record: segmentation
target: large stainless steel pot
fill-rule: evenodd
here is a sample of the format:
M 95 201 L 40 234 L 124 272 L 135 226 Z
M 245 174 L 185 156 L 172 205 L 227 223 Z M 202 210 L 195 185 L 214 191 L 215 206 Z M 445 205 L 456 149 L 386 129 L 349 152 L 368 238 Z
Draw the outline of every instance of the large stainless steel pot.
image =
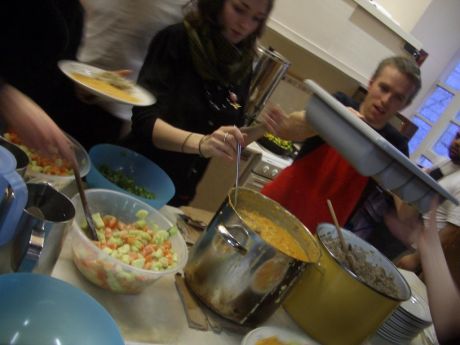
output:
M 301 272 L 317 264 L 320 254 L 320 249 L 313 236 L 303 224 L 277 203 L 257 192 L 249 189 L 238 188 L 237 208 L 233 205 L 235 190 L 231 190 L 227 199 L 216 214 L 208 227 L 191 250 L 188 262 L 184 269 L 186 283 L 199 299 L 220 315 L 241 324 L 256 325 L 270 316 L 277 308 Z M 301 246 L 307 255 L 307 263 L 289 256 L 264 241 L 257 232 L 247 226 L 240 212 L 244 209 L 257 212 L 267 217 L 287 231 Z
M 291 64 L 285 57 L 271 48 L 266 48 L 258 45 L 257 52 L 257 56 L 253 76 L 250 87 L 250 95 L 246 110 L 246 114 L 249 124 L 255 119 L 266 104 L 268 100 L 286 73 Z

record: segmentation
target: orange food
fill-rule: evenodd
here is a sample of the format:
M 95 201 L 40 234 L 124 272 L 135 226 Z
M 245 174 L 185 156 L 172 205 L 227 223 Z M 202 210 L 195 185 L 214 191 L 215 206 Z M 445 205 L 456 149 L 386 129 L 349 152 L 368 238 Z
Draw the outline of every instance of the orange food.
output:
M 238 211 L 244 221 L 250 228 L 258 233 L 265 241 L 285 254 L 302 261 L 308 262 L 308 257 L 306 252 L 291 234 L 273 221 L 257 212 L 256 212 L 243 209 Z
M 286 343 L 280 340 L 275 336 L 272 336 L 270 337 L 258 340 L 255 345 L 288 345 L 288 343 Z
M 88 76 L 77 72 L 72 72 L 71 75 L 74 79 L 82 83 L 87 86 L 95 89 L 100 92 L 109 96 L 114 97 L 129 103 L 135 103 L 140 102 L 138 98 L 131 95 L 128 90 L 123 90 L 114 86 L 103 80 L 98 79 L 95 77 Z

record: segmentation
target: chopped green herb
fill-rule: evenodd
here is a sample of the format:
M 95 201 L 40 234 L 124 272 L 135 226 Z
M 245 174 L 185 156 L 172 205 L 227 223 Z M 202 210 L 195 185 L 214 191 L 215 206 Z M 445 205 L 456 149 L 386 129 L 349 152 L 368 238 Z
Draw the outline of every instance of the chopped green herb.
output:
M 101 173 L 104 176 L 113 183 L 129 192 L 147 199 L 152 199 L 152 200 L 156 198 L 155 194 L 151 192 L 145 188 L 141 186 L 136 185 L 133 179 L 127 176 L 121 171 L 116 171 L 112 169 L 106 165 L 101 165 L 97 168 Z

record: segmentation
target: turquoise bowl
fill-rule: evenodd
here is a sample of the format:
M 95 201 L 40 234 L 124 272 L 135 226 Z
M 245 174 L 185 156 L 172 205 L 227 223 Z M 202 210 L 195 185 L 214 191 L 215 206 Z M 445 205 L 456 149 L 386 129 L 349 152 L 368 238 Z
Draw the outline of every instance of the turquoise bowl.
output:
M 90 149 L 89 154 L 91 161 L 91 168 L 86 178 L 89 188 L 97 188 L 113 190 L 127 194 L 157 209 L 159 209 L 169 202 L 175 194 L 175 187 L 170 177 L 156 164 L 144 156 L 127 148 L 110 144 L 99 144 L 94 146 Z M 113 183 L 104 176 L 98 169 L 102 165 L 106 165 L 112 170 L 119 172 L 132 179 L 136 185 L 142 187 L 155 194 L 155 198 L 151 199 L 145 198 L 129 192 Z
M 62 281 L 45 275 L 26 273 L 13 273 L 0 276 L 0 344 L 30 344 L 39 345 L 50 344 L 71 345 L 75 344 L 102 345 L 124 345 L 124 341 L 115 322 L 107 311 L 94 299 L 85 292 Z

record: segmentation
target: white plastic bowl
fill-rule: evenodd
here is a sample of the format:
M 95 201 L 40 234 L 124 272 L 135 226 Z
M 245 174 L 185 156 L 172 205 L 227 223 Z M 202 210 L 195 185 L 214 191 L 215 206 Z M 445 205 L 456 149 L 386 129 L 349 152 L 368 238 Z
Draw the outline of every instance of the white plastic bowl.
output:
M 166 275 L 171 275 L 182 269 L 187 262 L 188 254 L 186 243 L 179 232 L 170 238 L 174 252 L 177 253 L 178 258 L 176 267 L 162 271 L 156 271 L 137 268 L 121 261 L 105 253 L 92 242 L 83 231 L 80 226 L 85 220 L 80 198 L 78 194 L 71 198 L 76 210 L 76 214 L 71 235 L 73 258 L 74 263 L 81 273 L 89 280 L 100 287 L 114 292 L 131 294 L 138 293 L 158 279 Z M 148 210 L 146 221 L 153 222 L 163 229 L 168 229 L 172 226 L 171 222 L 158 211 L 150 206 L 127 194 L 111 190 L 99 189 L 89 189 L 85 193 L 92 213 L 99 212 L 103 215 L 109 214 L 114 216 L 126 223 L 132 223 L 138 220 L 136 213 L 140 210 Z

